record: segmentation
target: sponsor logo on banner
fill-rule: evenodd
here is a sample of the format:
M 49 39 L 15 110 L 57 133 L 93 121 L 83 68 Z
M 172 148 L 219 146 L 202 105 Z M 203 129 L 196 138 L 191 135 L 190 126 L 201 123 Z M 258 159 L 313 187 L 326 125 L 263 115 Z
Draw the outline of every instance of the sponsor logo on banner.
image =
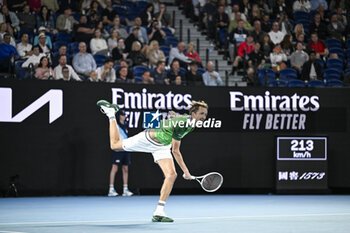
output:
M 127 91 L 122 88 L 112 88 L 112 103 L 116 104 L 122 109 L 126 109 L 126 114 L 129 119 L 129 128 L 138 128 L 141 116 L 141 111 L 148 110 L 161 110 L 165 111 L 176 110 L 180 111 L 189 109 L 192 101 L 192 94 L 186 94 L 174 93 L 170 90 L 167 94 L 157 92 L 155 93 L 150 92 L 144 87 L 141 92 L 133 92 Z M 147 122 L 148 126 L 149 127 L 145 127 L 146 120 L 145 117 L 148 119 L 150 112 L 149 114 L 143 115 L 144 119 L 142 124 L 144 128 L 148 128 L 151 126 L 151 122 Z M 164 119 L 166 113 L 162 113 Z
M 0 88 L 0 122 L 14 122 L 18 123 L 23 121 L 41 108 L 46 104 L 49 103 L 49 122 L 50 124 L 62 116 L 63 112 L 63 90 L 52 89 L 48 91 L 20 112 L 14 116 L 12 116 L 12 88 Z
M 307 112 L 317 112 L 320 108 L 320 102 L 318 96 L 299 95 L 295 92 L 292 96 L 286 95 L 273 95 L 267 90 L 264 95 L 246 95 L 240 91 L 230 91 L 230 110 L 236 112 L 244 112 L 242 127 L 243 130 L 258 130 L 262 129 L 267 130 L 305 130 L 306 128 Z

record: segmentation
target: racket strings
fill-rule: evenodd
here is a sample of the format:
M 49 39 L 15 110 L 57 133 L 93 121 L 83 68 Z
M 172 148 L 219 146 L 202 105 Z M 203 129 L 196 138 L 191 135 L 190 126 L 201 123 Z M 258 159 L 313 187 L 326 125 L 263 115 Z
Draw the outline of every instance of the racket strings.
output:
M 211 174 L 203 178 L 202 183 L 203 188 L 209 191 L 212 191 L 217 189 L 221 186 L 222 182 L 222 176 L 221 176 L 218 174 Z

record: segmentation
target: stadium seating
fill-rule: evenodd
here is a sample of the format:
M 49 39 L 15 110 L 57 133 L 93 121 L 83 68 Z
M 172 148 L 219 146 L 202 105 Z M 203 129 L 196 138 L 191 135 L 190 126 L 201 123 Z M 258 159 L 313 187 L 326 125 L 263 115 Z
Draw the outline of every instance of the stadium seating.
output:
M 339 59 L 343 60 L 344 58 L 344 51 L 340 48 L 333 48 L 335 47 L 329 49 L 330 54 L 335 53 L 338 55 Z
M 332 69 L 343 70 L 343 64 L 342 60 L 338 59 L 328 59 L 327 62 L 327 67 L 328 69 Z
M 269 87 L 287 87 L 288 85 L 288 81 L 284 80 L 271 80 L 273 81 L 269 81 L 268 84 Z
M 20 61 L 16 61 L 15 64 L 15 69 L 16 77 L 19 79 L 25 79 L 26 77 L 27 69 L 23 68 L 22 67 L 23 62 L 24 64 L 24 60 L 18 60 Z
M 280 79 L 285 80 L 297 79 L 297 74 L 296 70 L 295 70 L 291 68 L 287 68 L 287 69 L 282 70 L 279 72 L 280 78 Z
M 167 57 L 168 57 L 170 52 L 170 48 L 166 46 L 160 46 L 159 49 L 162 50 L 166 58 Z
M 134 76 L 141 76 L 142 78 L 143 73 L 148 70 L 148 68 L 143 66 L 134 66 L 133 69 Z
M 308 86 L 311 87 L 325 87 L 325 83 L 319 80 L 312 80 L 308 82 Z
M 166 36 L 164 42 L 165 44 L 172 47 L 176 47 L 179 42 L 179 41 L 178 39 L 174 37 Z
M 340 40 L 334 39 L 328 39 L 325 41 L 329 49 L 332 48 L 342 48 L 342 45 Z
M 299 80 L 290 80 L 288 83 L 288 87 L 306 87 L 307 85 L 308 84 L 303 81 Z
M 198 68 L 197 71 L 198 73 L 203 74 L 207 71 L 206 70 L 202 68 Z
M 93 54 L 94 61 L 95 59 L 96 64 L 98 67 L 104 65 L 104 63 L 107 57 L 103 55 L 95 54 L 94 56 Z
M 342 71 L 341 73 L 339 70 L 335 69 L 326 69 L 328 70 L 324 70 L 324 78 L 327 80 L 332 79 L 336 79 L 340 80 L 341 76 Z
M 329 79 L 331 80 L 327 80 L 326 85 L 328 87 L 343 87 L 344 85 L 344 84 L 341 80 L 335 79 Z

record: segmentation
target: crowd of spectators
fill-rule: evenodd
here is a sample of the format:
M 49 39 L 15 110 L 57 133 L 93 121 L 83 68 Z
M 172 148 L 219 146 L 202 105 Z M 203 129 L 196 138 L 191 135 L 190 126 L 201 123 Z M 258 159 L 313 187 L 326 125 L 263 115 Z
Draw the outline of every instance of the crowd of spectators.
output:
M 336 68 L 331 65 L 335 63 L 341 64 L 337 67 L 344 82 L 349 82 L 350 54 L 350 1 L 344 0 L 279 0 L 275 1 L 269 0 L 192 0 L 183 2 L 178 0 L 177 4 L 184 6 L 184 13 L 206 34 L 208 39 L 216 43 L 216 47 L 221 51 L 232 65 L 232 75 L 236 74 L 237 70 L 246 76 L 249 83 L 253 85 L 257 83 L 260 69 L 266 68 L 274 70 L 276 77 L 283 69 L 296 69 L 298 80 L 327 79 L 323 74 L 324 69 Z M 327 62 L 332 59 L 338 59 L 335 61 Z M 314 60 L 310 62 L 315 53 Z
M 0 72 L 15 73 L 20 69 L 22 78 L 86 81 L 97 82 L 142 83 L 173 85 L 223 85 L 223 81 L 211 61 L 203 65 L 193 43 L 176 42 L 169 45 L 168 38 L 173 36 L 175 31 L 171 16 L 165 5 L 157 0 L 140 1 L 114 0 L 0 0 Z M 341 73 L 343 80 L 350 60 L 350 56 L 345 52 L 350 46 L 347 40 L 350 33 L 349 12 L 350 2 L 343 0 L 280 0 L 276 1 L 250 0 L 195 0 L 183 1 L 177 0 L 178 5 L 183 5 L 186 15 L 199 24 L 200 29 L 206 31 L 208 39 L 214 40 L 232 65 L 232 74 L 242 70 L 249 84 L 257 84 L 259 70 L 269 68 L 277 74 L 284 69 L 296 69 L 299 80 L 324 79 L 323 69 L 331 68 L 329 60 L 335 59 L 341 61 Z M 328 43 L 331 39 L 338 41 L 340 45 Z

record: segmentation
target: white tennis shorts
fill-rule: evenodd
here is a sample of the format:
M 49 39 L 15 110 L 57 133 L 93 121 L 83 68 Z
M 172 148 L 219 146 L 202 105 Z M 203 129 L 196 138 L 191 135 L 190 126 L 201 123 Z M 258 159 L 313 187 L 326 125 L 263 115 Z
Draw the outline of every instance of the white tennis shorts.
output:
M 122 146 L 125 151 L 134 152 L 141 152 L 152 153 L 154 160 L 155 164 L 157 161 L 161 159 L 170 158 L 172 159 L 171 148 L 171 144 L 166 146 L 157 142 L 156 142 L 150 138 L 149 133 L 147 130 L 145 130 L 133 136 L 122 141 Z

